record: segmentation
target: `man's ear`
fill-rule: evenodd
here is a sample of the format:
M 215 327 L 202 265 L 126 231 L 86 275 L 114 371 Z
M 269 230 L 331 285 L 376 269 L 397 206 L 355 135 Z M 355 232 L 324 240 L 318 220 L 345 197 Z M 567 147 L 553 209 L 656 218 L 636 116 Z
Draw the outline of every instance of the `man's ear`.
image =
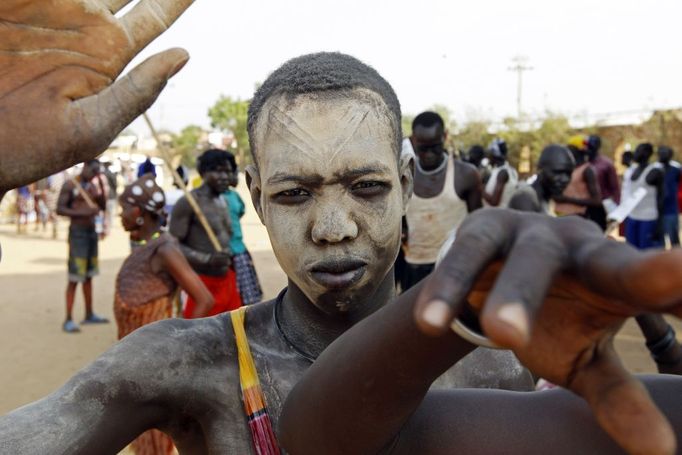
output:
M 261 222 L 264 224 L 264 219 L 261 200 L 262 191 L 261 190 L 261 181 L 259 172 L 255 165 L 248 165 L 245 169 L 246 182 L 250 192 L 252 203 Z
M 414 157 L 410 154 L 400 156 L 399 166 L 399 170 L 402 194 L 402 212 L 405 216 L 407 208 L 407 205 L 413 193 L 414 165 Z

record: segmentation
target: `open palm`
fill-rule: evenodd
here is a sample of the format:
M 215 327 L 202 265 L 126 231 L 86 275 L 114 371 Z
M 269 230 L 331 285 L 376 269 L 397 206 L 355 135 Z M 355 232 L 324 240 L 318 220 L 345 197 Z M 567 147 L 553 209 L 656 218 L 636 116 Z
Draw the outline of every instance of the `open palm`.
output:
M 153 56 L 138 66 L 123 78 L 116 80 L 127 64 L 150 42 L 165 30 L 192 4 L 194 0 L 141 0 L 126 14 L 119 19 L 114 15 L 133 0 L 3 0 L 0 4 L 0 193 L 46 176 L 95 156 L 105 149 L 121 130 L 152 104 L 170 77 L 176 73 L 189 58 L 183 49 L 172 49 Z

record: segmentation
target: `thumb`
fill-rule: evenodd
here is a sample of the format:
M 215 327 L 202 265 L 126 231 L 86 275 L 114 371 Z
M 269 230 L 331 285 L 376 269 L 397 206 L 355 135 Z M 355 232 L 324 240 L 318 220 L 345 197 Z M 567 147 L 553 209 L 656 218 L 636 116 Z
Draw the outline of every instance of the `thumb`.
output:
M 167 81 L 183 67 L 189 59 L 189 55 L 184 49 L 173 48 L 152 56 L 134 68 L 125 76 L 117 80 L 111 85 L 97 94 L 73 102 L 71 113 L 74 124 L 84 126 L 79 132 L 85 136 L 73 138 L 79 145 L 89 148 L 103 149 L 107 147 L 110 143 L 123 129 L 152 105 L 166 85 Z

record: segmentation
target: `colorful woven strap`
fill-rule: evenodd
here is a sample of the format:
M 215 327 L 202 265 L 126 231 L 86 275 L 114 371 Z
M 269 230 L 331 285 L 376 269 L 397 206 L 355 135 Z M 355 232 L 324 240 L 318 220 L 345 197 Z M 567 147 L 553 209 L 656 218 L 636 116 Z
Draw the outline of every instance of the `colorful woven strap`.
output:
M 259 380 L 244 328 L 244 323 L 247 307 L 243 307 L 230 313 L 238 351 L 240 382 L 243 403 L 251 432 L 255 450 L 258 455 L 281 455 L 266 406 L 265 399 Z

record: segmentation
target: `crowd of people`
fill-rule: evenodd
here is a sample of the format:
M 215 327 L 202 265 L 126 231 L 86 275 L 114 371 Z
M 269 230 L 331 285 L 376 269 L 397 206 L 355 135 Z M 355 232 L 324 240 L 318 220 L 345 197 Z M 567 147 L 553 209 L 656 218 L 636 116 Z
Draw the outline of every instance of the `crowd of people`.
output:
M 201 185 L 174 201 L 167 231 L 166 200 L 152 173 L 143 171 L 117 197 L 133 249 L 115 280 L 115 312 L 121 340 L 51 394 L 0 417 L 0 451 L 10 453 L 116 453 L 132 441 L 135 453 L 212 453 L 266 454 L 449 453 L 620 453 L 673 455 L 682 432 L 682 348 L 662 314 L 682 315 L 682 256 L 680 248 L 656 251 L 667 222 L 664 197 L 680 185 L 670 149 L 660 148 L 662 164 L 650 164 L 654 146 L 638 144 L 619 195 L 612 164 L 599 155 L 600 138 L 579 136 L 542 149 L 532 179 L 523 182 L 508 162 L 507 145 L 496 139 L 487 149 L 472 147 L 466 161 L 444 149 L 447 132 L 440 117 L 431 111 L 416 116 L 411 137 L 402 138 L 400 103 L 390 84 L 377 71 L 349 55 L 325 52 L 294 57 L 269 75 L 249 103 L 248 128 L 253 164 L 244 169 L 252 203 L 269 236 L 274 253 L 289 282 L 275 299 L 245 306 L 263 298 L 237 222 L 245 206 L 228 188 L 236 182 L 234 157 L 224 150 L 208 150 L 198 158 Z M 2 192 L 43 178 L 81 160 L 81 174 L 66 182 L 59 193 L 57 212 L 70 217 L 69 293 L 82 283 L 86 299 L 97 271 L 97 235 L 94 218 L 106 210 L 109 199 L 96 157 L 117 132 L 148 107 L 166 82 L 188 59 L 178 48 L 155 56 L 132 71 L 134 76 L 115 80 L 127 62 L 179 15 L 192 1 L 161 3 L 115 16 L 128 2 L 109 2 L 101 9 L 70 0 L 49 4 L 55 20 L 68 18 L 69 27 L 101 21 L 95 37 L 69 44 L 95 48 L 100 41 L 115 45 L 103 70 L 116 73 L 105 80 L 88 78 L 69 59 L 69 87 L 84 81 L 75 100 L 72 89 L 54 97 L 66 80 L 32 77 L 0 99 L 0 125 L 15 157 L 11 175 L 0 169 Z M 660 374 L 636 379 L 621 365 L 612 343 L 616 333 L 629 318 L 637 318 Z M 24 43 L 43 42 L 42 11 L 26 2 L 12 8 Z M 188 295 L 182 318 L 169 318 L 173 293 L 181 287 Z M 611 224 L 623 217 L 630 246 L 604 236 Z M 53 159 L 38 162 L 34 141 L 55 145 L 43 151 Z M 16 112 L 25 112 L 46 122 L 23 122 Z M 91 306 L 86 306 L 86 321 L 101 323 Z M 537 378 L 543 378 L 552 390 L 535 391 Z M 35 58 L 20 64 L 34 68 L 42 63 Z M 490 170 L 481 171 L 486 153 Z

